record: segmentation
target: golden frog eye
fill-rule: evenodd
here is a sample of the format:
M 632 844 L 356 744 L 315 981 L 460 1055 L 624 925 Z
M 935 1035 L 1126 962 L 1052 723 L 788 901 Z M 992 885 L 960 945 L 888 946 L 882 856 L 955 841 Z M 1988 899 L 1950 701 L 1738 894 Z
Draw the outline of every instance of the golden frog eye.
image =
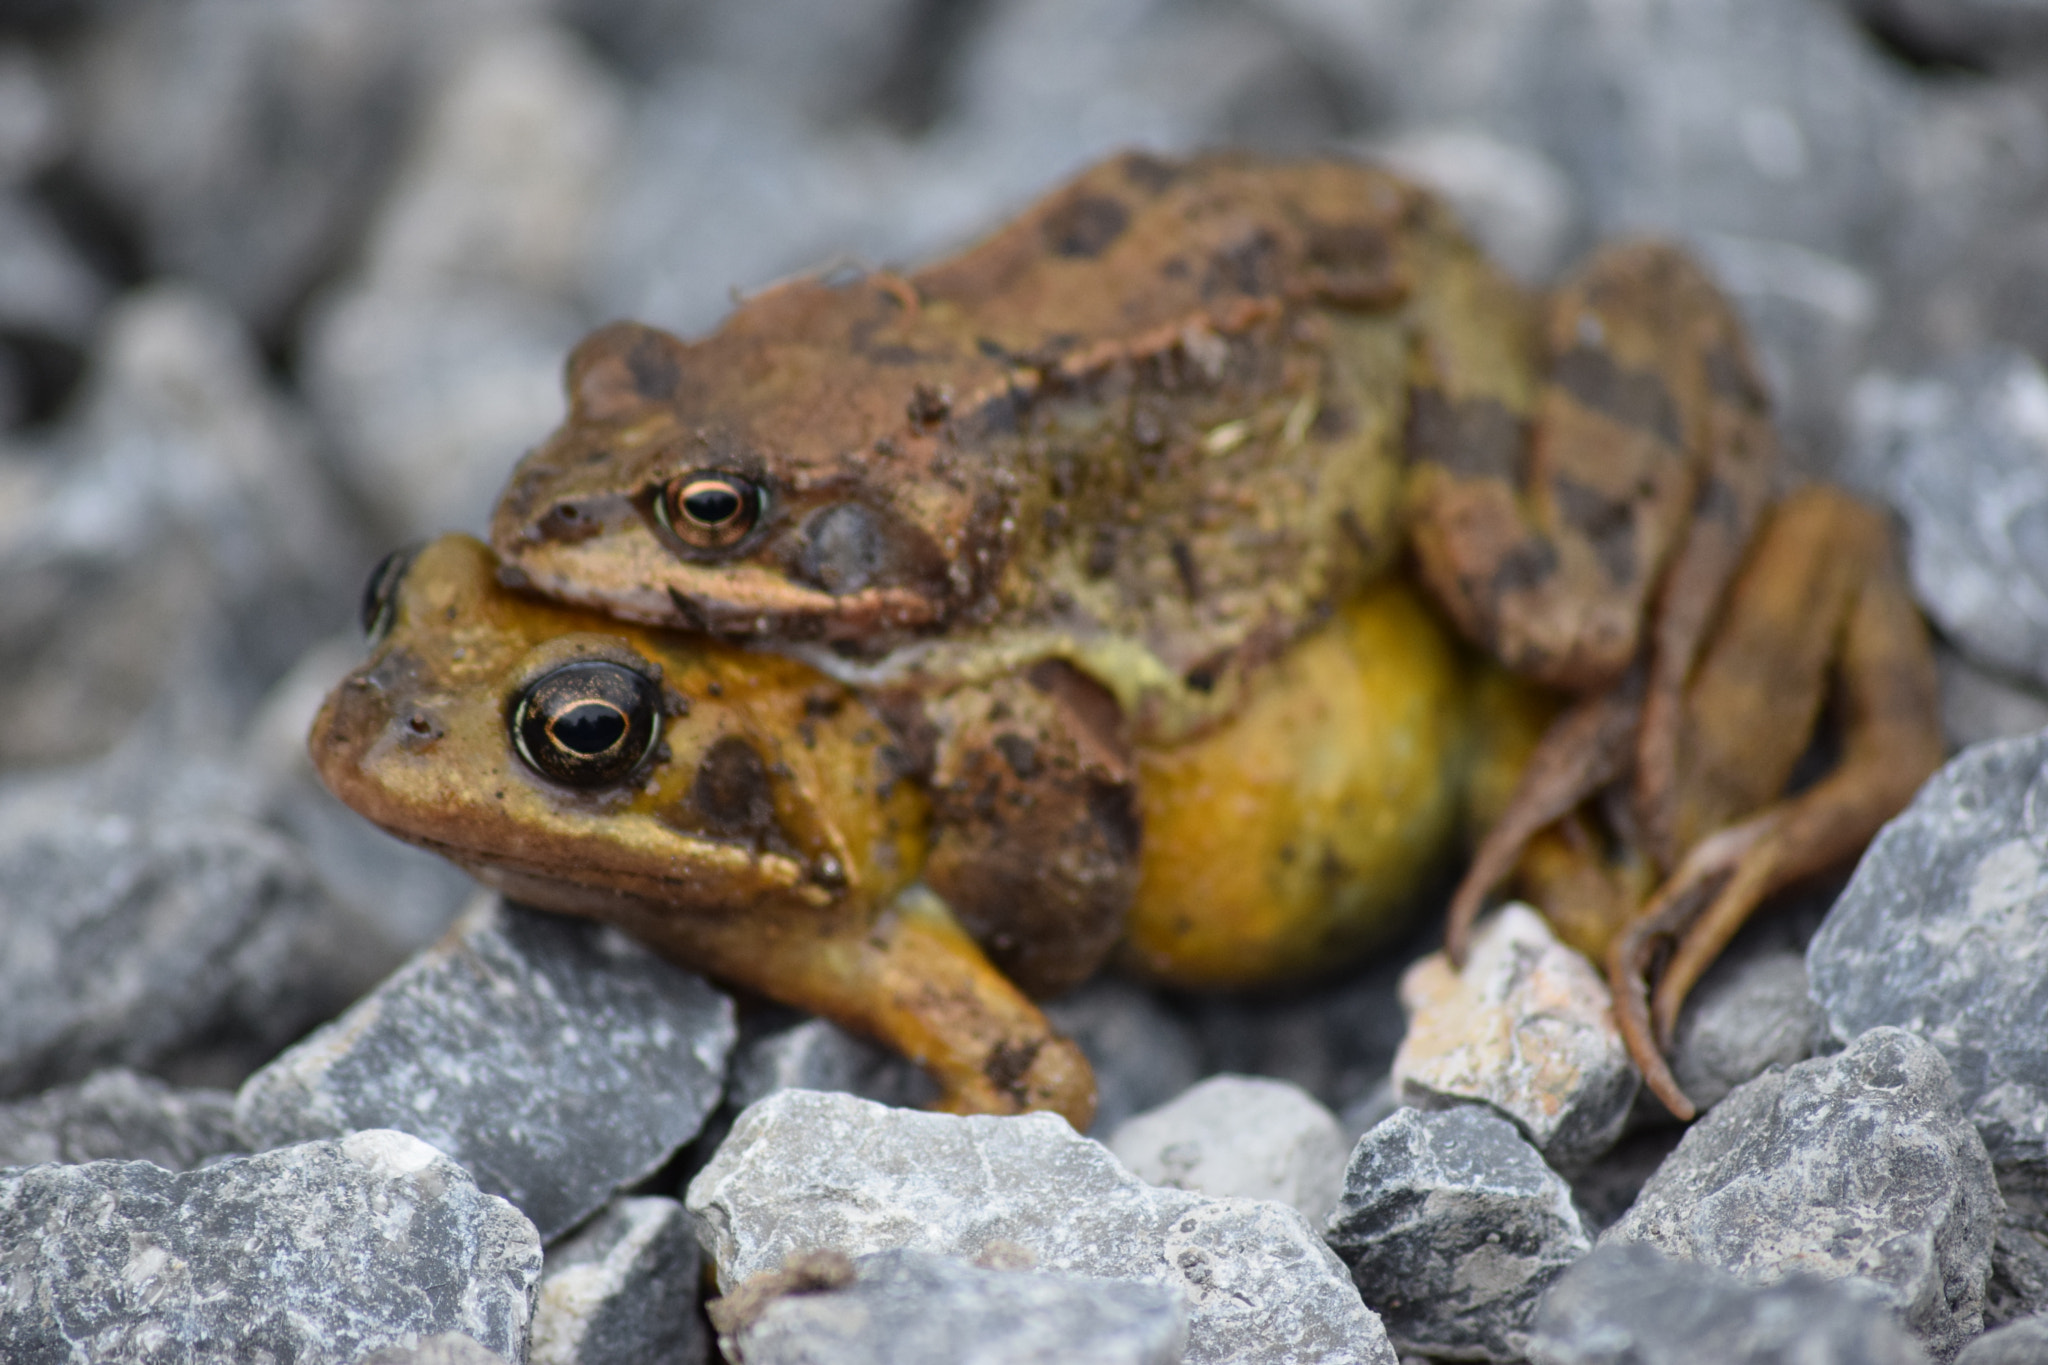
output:
M 526 687 L 513 709 L 510 726 L 515 747 L 526 764 L 542 776 L 571 786 L 592 787 L 619 783 L 634 773 L 652 749 L 660 731 L 660 687 L 648 677 L 624 665 L 603 661 L 579 661 L 556 668 Z
M 706 550 L 725 549 L 739 542 L 759 523 L 766 499 L 758 485 L 743 476 L 723 471 L 697 471 L 674 478 L 663 488 L 659 503 L 663 523 L 671 533 L 691 548 Z
M 395 619 L 398 589 L 413 561 L 423 547 L 422 542 L 404 546 L 389 553 L 371 570 L 362 593 L 359 617 L 363 631 L 373 645 L 388 633 Z

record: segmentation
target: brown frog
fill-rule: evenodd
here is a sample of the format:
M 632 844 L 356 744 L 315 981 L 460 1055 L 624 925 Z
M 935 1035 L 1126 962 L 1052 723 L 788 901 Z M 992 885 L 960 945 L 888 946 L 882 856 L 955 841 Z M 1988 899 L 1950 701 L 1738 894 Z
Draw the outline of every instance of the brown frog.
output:
M 1426 192 L 1364 165 L 1215 156 L 1179 163 L 1134 154 L 1094 167 L 964 254 L 911 274 L 796 280 L 758 294 L 700 343 L 624 323 L 597 332 L 570 357 L 568 422 L 516 471 L 492 524 L 509 582 L 629 619 L 751 637 L 826 669 L 900 715 L 942 804 L 1000 789 L 1035 822 L 1019 830 L 999 800 L 948 824 L 928 879 L 959 903 L 980 903 L 998 885 L 1048 912 L 1021 928 L 1024 941 L 1083 943 L 1046 980 L 1083 974 L 1132 889 L 1117 830 L 1143 828 L 1130 746 L 1195 737 L 1246 705 L 1262 669 L 1373 581 L 1411 574 L 1468 640 L 1517 674 L 1581 699 L 1561 715 L 1454 902 L 1450 943 L 1456 954 L 1482 899 L 1544 830 L 1565 841 L 1581 893 L 1551 911 L 1586 950 L 1606 954 L 1632 1049 L 1667 1104 L 1689 1111 L 1655 1053 L 1693 979 L 1765 893 L 1855 850 L 1939 760 L 1931 667 L 1881 520 L 1838 495 L 1813 491 L 1774 511 L 1776 446 L 1753 365 L 1728 305 L 1680 253 L 1648 243 L 1605 248 L 1549 296 L 1533 296 L 1487 264 Z M 1094 761 L 1097 785 L 1043 792 L 1002 757 L 1020 715 L 1062 761 Z M 1829 695 L 1842 719 L 1843 759 L 1828 779 L 1787 802 L 1782 791 Z M 1090 684 L 1107 690 L 1128 729 L 1120 736 L 1084 718 Z M 1668 940 L 1684 933 L 1650 1007 L 1642 980 Z M 1068 870 L 1021 852 L 1055 847 L 1054 832 L 1083 846 Z M 1716 653 L 1715 630 L 1755 644 L 1747 657 Z
M 948 1107 L 975 1112 L 1054 1108 L 1085 1128 L 1094 1099 L 1088 1064 L 987 957 L 946 904 L 919 883 L 940 815 L 904 767 L 891 724 L 856 693 L 793 660 L 547 604 L 501 587 L 488 549 L 452 535 L 390 562 L 369 595 L 373 655 L 329 696 L 308 743 L 323 780 L 349 805 L 399 836 L 444 854 L 521 901 L 616 923 L 679 962 L 878 1037 L 929 1068 Z M 1469 803 L 1498 808 L 1551 709 L 1530 689 L 1472 663 L 1408 588 L 1392 583 L 1357 597 L 1263 673 L 1257 695 L 1212 733 L 1138 753 L 1147 823 L 1129 915 L 1117 924 L 1131 968 L 1179 986 L 1233 986 L 1303 975 L 1347 959 L 1385 934 L 1456 841 Z M 975 917 L 999 936 L 1011 898 L 1001 897 Z

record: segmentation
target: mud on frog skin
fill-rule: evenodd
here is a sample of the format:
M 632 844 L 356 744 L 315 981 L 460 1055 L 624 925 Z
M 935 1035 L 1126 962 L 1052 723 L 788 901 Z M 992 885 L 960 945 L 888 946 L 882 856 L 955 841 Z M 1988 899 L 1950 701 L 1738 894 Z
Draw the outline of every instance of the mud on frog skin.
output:
M 1197 736 L 1246 705 L 1262 670 L 1374 580 L 1411 575 L 1467 640 L 1516 674 L 1582 699 L 1563 713 L 1454 901 L 1449 944 L 1458 955 L 1483 897 L 1542 836 L 1557 885 L 1580 887 L 1551 910 L 1569 939 L 1606 962 L 1632 1052 L 1667 1105 L 1690 1112 L 1657 1054 L 1689 985 L 1764 894 L 1855 851 L 1939 760 L 1931 667 L 1881 520 L 1841 495 L 1810 489 L 1781 506 L 1764 394 L 1731 309 L 1681 253 L 1650 243 L 1605 247 L 1547 296 L 1529 294 L 1484 261 L 1429 194 L 1367 166 L 1216 156 L 1178 163 L 1134 154 L 1093 167 L 963 254 L 913 273 L 787 282 L 750 299 L 713 335 L 692 344 L 631 323 L 600 330 L 570 357 L 568 421 L 517 469 L 492 522 L 508 581 L 629 619 L 747 636 L 922 711 L 936 791 L 1001 767 L 989 720 L 1026 695 L 1025 670 L 1058 660 L 1108 691 L 1138 746 Z M 1844 758 L 1828 781 L 1786 801 L 1783 786 L 1833 694 Z M 1046 904 L 1117 895 L 1108 883 L 1070 887 L 1044 867 L 1024 898 Z M 958 866 L 980 867 L 1003 833 L 960 826 Z M 1077 796 L 1055 822 L 1079 828 L 1089 811 Z M 1670 948 L 1653 1002 L 1644 979 Z M 1586 802 L 1618 786 L 1605 818 Z
M 344 802 L 401 837 L 444 854 L 521 901 L 616 923 L 680 963 L 877 1036 L 930 1069 L 949 1108 L 980 1111 L 1056 1108 L 1084 1129 L 1094 1100 L 1088 1066 L 980 947 L 1016 933 L 1010 895 L 950 908 L 919 882 L 946 816 L 902 770 L 892 726 L 850 690 L 794 661 L 540 602 L 500 587 L 488 549 L 453 535 L 392 561 L 370 587 L 372 656 L 328 697 L 308 744 L 319 773 Z M 1148 824 L 1143 848 L 1130 851 L 1133 895 L 1099 931 L 1133 970 L 1184 987 L 1230 987 L 1298 977 L 1350 958 L 1400 926 L 1401 913 L 1457 842 L 1467 803 L 1498 803 L 1550 711 L 1544 700 L 1495 671 L 1477 671 L 1408 588 L 1392 583 L 1353 602 L 1264 675 L 1259 695 L 1212 735 L 1139 753 Z

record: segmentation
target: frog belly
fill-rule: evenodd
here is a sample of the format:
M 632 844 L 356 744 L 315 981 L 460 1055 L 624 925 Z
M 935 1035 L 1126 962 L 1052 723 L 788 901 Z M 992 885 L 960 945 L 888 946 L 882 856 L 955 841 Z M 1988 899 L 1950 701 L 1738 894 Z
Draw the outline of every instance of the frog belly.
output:
M 1460 648 L 1411 589 L 1393 582 L 1372 589 L 1255 678 L 1249 705 L 1223 727 L 1180 745 L 1141 751 L 1145 833 L 1139 889 L 1130 914 L 1122 961 L 1127 969 L 1170 985 L 1209 989 L 1253 986 L 1336 968 L 1401 930 L 1419 893 L 1453 850 L 1462 827 L 1473 741 L 1475 684 Z

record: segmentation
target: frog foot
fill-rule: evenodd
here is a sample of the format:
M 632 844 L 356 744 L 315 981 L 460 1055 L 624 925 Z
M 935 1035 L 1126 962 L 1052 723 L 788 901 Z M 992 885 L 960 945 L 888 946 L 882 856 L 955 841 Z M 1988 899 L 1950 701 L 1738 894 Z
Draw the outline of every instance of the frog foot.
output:
M 1570 825 L 1601 787 L 1625 777 L 1644 826 L 1671 831 L 1682 856 L 1647 902 L 1611 896 L 1626 918 L 1574 937 L 1579 947 L 1605 958 L 1618 1023 L 1647 1084 L 1677 1117 L 1697 1113 L 1662 1060 L 1688 992 L 1759 905 L 1776 890 L 1852 858 L 1939 765 L 1943 753 L 1931 646 L 1900 571 L 1883 515 L 1836 490 L 1814 487 L 1796 493 L 1772 512 L 1747 556 L 1683 690 L 1669 770 L 1629 759 L 1625 721 L 1642 716 L 1623 687 L 1569 710 L 1540 744 L 1513 802 L 1454 898 L 1452 929 L 1458 931 L 1510 866 L 1529 878 L 1532 855 L 1545 851 L 1555 863 L 1561 842 L 1547 824 Z M 1839 758 L 1823 777 L 1793 794 L 1785 793 L 1831 701 Z M 1589 846 L 1573 856 L 1614 883 L 1620 860 Z M 1566 911 L 1537 897 L 1555 919 Z

